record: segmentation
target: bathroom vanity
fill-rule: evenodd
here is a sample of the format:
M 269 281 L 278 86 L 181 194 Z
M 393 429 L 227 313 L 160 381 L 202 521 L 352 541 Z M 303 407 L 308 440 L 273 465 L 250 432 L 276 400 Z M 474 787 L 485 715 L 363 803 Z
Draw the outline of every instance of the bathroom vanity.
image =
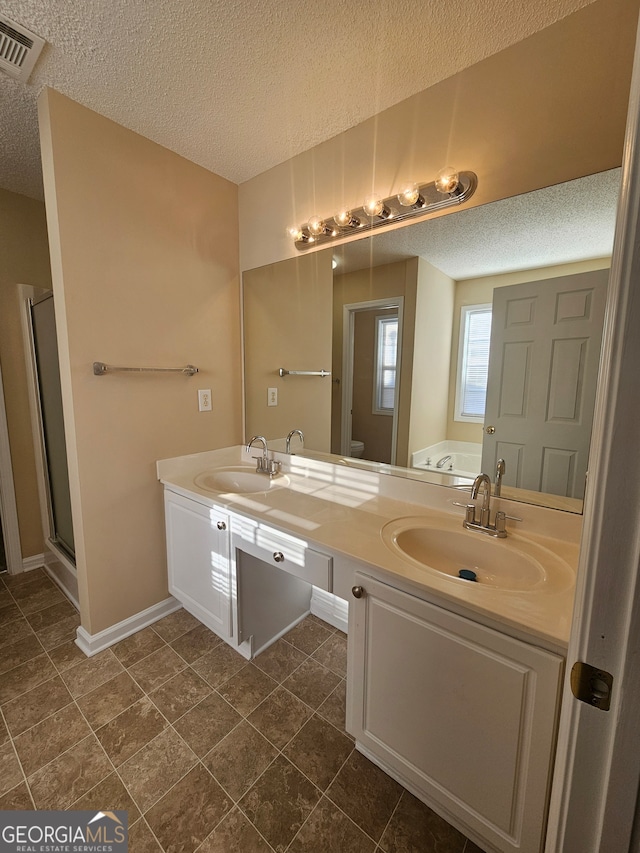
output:
M 241 447 L 158 462 L 158 477 L 164 485 L 170 591 L 184 607 L 247 658 L 257 655 L 312 610 L 335 595 L 334 621 L 328 611 L 314 611 L 343 628 L 340 615 L 349 601 L 347 697 L 347 729 L 356 739 L 357 748 L 486 850 L 540 853 L 543 844 L 562 675 L 571 618 L 579 520 L 536 507 L 522 508 L 523 524 L 514 523 L 507 539 L 498 541 L 462 528 L 462 518 L 454 504 L 461 492 L 409 481 L 402 483 L 348 466 L 279 455 L 284 473 L 273 478 L 255 472 Z M 456 566 L 469 561 L 478 569 L 478 583 L 459 579 Z M 520 532 L 530 526 L 552 536 Z

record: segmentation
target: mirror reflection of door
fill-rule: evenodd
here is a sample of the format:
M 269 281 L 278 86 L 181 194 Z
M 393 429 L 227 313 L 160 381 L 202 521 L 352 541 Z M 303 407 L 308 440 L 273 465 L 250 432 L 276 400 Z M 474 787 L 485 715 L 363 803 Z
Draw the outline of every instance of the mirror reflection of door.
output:
M 482 469 L 494 479 L 498 457 L 505 460 L 507 469 L 502 483 L 520 488 L 577 498 L 583 498 L 591 430 L 609 270 L 591 272 L 500 288 L 494 291 L 492 325 L 482 461 Z
M 391 464 L 396 461 L 399 360 L 401 337 L 401 310 L 397 299 L 393 305 L 387 299 L 374 302 L 345 305 L 346 362 L 342 371 L 345 378 L 343 408 L 342 449 L 343 455 Z

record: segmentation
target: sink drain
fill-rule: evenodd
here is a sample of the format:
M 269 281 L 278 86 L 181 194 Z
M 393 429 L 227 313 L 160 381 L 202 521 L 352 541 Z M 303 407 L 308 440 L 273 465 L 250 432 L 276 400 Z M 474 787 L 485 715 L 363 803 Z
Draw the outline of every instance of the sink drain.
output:
M 477 577 L 476 572 L 470 569 L 460 569 L 458 575 L 462 579 L 469 580 L 467 581 L 477 582 Z

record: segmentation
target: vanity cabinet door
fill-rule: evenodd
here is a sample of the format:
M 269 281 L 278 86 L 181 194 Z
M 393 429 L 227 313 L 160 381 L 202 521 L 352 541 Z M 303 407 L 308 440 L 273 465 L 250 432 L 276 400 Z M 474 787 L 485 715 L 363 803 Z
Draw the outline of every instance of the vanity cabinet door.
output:
M 563 659 L 449 612 L 357 572 L 358 596 L 350 599 L 347 728 L 356 738 L 359 748 L 453 824 L 488 850 L 539 853 L 543 842 Z
M 231 569 L 229 555 L 229 516 L 215 508 L 206 506 L 165 489 L 165 508 L 169 591 L 179 600 L 188 611 L 223 639 L 229 640 L 232 634 Z

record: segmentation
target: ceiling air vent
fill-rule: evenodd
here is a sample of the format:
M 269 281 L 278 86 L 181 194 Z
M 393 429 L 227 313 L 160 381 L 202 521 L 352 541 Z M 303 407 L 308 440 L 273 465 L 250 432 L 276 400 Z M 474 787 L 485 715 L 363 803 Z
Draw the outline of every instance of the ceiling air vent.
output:
M 24 82 L 28 79 L 46 41 L 21 25 L 0 14 L 0 70 Z

